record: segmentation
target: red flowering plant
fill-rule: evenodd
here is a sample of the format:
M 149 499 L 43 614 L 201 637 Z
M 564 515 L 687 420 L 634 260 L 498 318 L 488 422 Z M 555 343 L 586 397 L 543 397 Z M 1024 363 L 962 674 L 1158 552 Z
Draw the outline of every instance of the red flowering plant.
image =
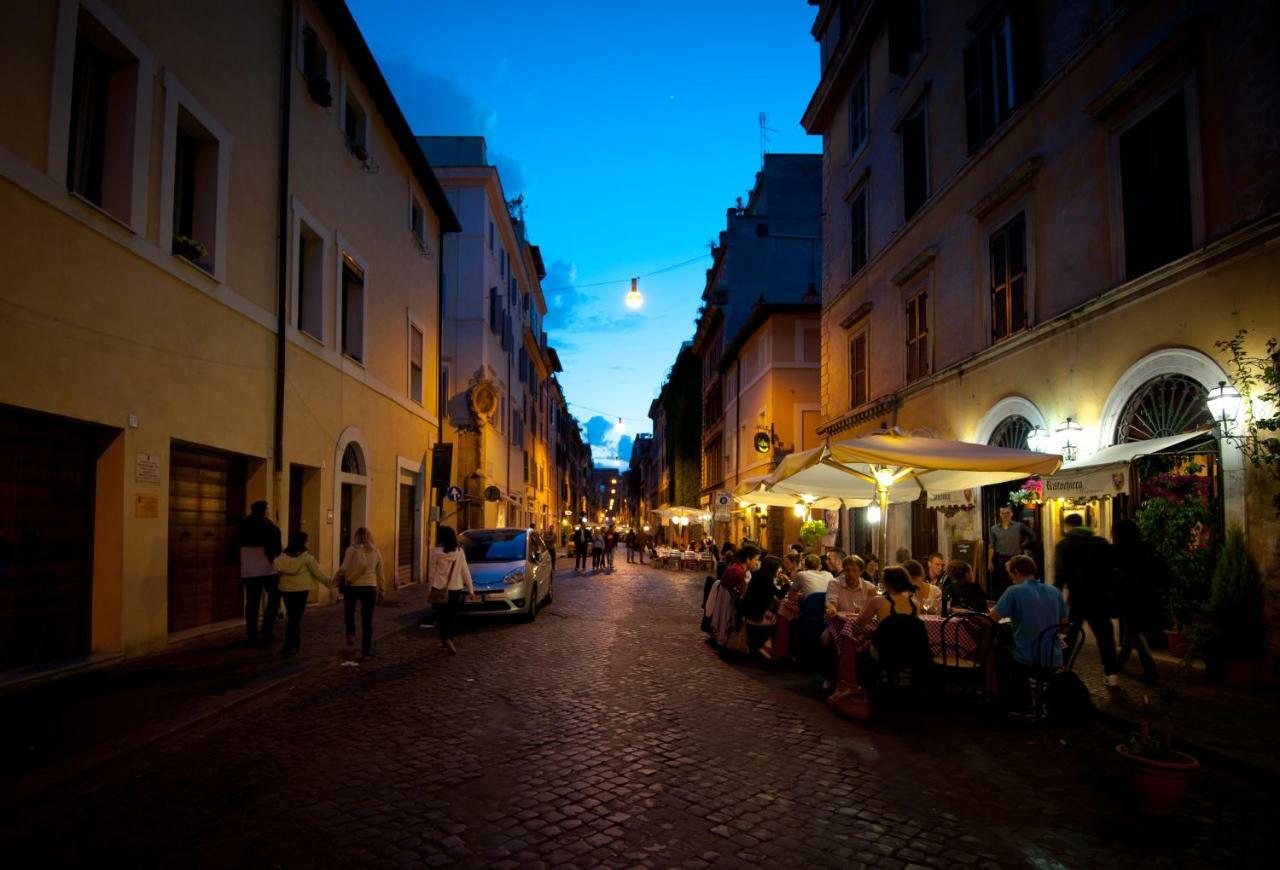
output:
M 1034 507 L 1043 501 L 1044 491 L 1044 481 L 1039 477 L 1031 477 L 1024 482 L 1020 489 L 1016 490 L 1009 495 L 1009 502 L 1013 505 L 1020 505 L 1026 507 Z

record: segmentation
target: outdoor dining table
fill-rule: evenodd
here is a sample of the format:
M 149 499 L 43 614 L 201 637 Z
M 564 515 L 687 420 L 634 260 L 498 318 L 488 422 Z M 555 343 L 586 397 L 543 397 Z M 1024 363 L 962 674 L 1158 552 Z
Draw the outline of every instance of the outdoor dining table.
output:
M 836 640 L 839 661 L 838 676 L 842 681 L 856 682 L 856 662 L 858 654 L 870 640 L 875 628 L 875 623 L 858 626 L 856 614 L 837 614 L 827 618 L 828 625 Z M 947 622 L 947 618 L 939 615 L 925 614 L 917 616 L 924 624 L 933 656 L 941 656 L 944 625 L 946 625 L 948 651 L 958 658 L 976 658 L 979 652 L 979 638 L 972 632 L 964 629 L 965 620 L 954 618 Z M 997 678 L 993 655 L 987 658 L 985 680 L 988 691 L 995 693 L 997 684 Z M 989 638 L 993 635 L 988 632 L 985 636 Z

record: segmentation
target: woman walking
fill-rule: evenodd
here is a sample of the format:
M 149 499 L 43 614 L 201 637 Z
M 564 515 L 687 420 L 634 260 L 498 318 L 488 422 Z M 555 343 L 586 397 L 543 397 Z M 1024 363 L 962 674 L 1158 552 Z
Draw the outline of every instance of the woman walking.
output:
M 282 654 L 288 656 L 296 655 L 300 651 L 301 633 L 301 624 L 311 590 L 316 582 L 332 590 L 333 586 L 331 578 L 322 571 L 315 559 L 306 549 L 308 533 L 297 531 L 289 533 L 287 548 L 274 561 L 274 566 L 279 575 L 279 588 L 287 613 L 287 623 Z
M 457 533 L 451 526 L 440 526 L 437 532 L 437 546 L 431 553 L 430 594 L 433 600 L 435 617 L 440 631 L 441 647 L 451 654 L 457 654 L 455 643 L 457 613 L 465 595 L 468 600 L 474 600 L 474 585 L 464 552 L 459 546 Z
M 347 548 L 339 572 L 342 579 L 345 613 L 346 640 L 348 647 L 355 644 L 355 610 L 358 602 L 361 610 L 361 660 L 370 657 L 373 637 L 373 612 L 376 601 L 382 597 L 383 568 L 381 555 L 374 543 L 371 532 L 365 527 L 360 527 L 355 532 L 352 545 Z

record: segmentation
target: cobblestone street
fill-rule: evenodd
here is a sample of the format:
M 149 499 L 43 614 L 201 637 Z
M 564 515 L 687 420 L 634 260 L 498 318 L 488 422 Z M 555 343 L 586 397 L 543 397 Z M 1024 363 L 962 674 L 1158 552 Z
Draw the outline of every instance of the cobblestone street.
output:
M 464 626 L 457 658 L 438 653 L 435 633 L 414 628 L 388 639 L 360 668 L 333 667 L 8 809 L 0 826 L 9 866 L 417 866 L 788 866 L 1274 866 L 1273 796 L 1256 784 L 1205 770 L 1181 819 L 1159 828 L 1132 816 L 1111 730 L 1099 724 L 1065 730 L 960 716 L 900 713 L 860 726 L 827 711 L 814 678 L 794 670 L 723 660 L 696 629 L 702 577 L 631 567 L 619 556 L 616 574 L 576 577 L 561 564 L 553 602 L 533 624 L 489 622 Z

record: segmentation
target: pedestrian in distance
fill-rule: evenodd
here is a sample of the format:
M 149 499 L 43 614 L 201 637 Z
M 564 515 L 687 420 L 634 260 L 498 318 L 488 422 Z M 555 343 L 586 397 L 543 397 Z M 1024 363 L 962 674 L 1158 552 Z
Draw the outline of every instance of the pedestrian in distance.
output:
M 614 555 L 618 541 L 618 532 L 611 526 L 605 531 L 604 542 L 604 555 L 605 563 L 611 573 L 613 570 Z
M 1115 687 L 1119 684 L 1114 632 L 1110 616 L 1110 591 L 1113 563 L 1110 544 L 1085 526 L 1081 514 L 1069 514 L 1064 520 L 1065 534 L 1055 547 L 1054 585 L 1065 591 L 1073 633 L 1081 631 L 1085 622 L 1089 625 L 1097 644 L 1108 687 Z
M 451 526 L 440 526 L 437 532 L 437 546 L 432 552 L 429 586 L 433 593 L 446 592 L 446 600 L 435 605 L 435 615 L 440 634 L 440 646 L 451 655 L 457 653 L 455 641 L 458 610 L 464 600 L 475 601 L 474 584 L 464 552 L 459 545 L 457 533 Z
M 628 563 L 633 563 L 636 549 L 637 538 L 636 533 L 633 529 L 628 531 L 625 540 L 626 555 Z
M 346 550 L 338 574 L 344 598 L 346 638 L 347 646 L 353 646 L 356 638 L 355 619 L 356 605 L 360 605 L 361 625 L 361 660 L 366 659 L 371 655 L 373 635 L 373 619 L 375 603 L 383 596 L 382 585 L 384 578 L 382 556 L 375 545 L 371 532 L 365 527 L 360 527 L 355 531 L 352 544 Z
M 301 626 L 310 593 L 316 582 L 332 590 L 333 583 L 330 577 L 324 573 L 313 556 L 307 551 L 308 535 L 300 530 L 289 534 L 288 545 L 283 552 L 275 558 L 274 565 L 279 575 L 279 589 L 286 609 L 287 619 L 284 644 L 281 653 L 286 656 L 295 655 L 300 651 L 301 639 Z
M 233 552 L 239 559 L 241 581 L 244 587 L 245 597 L 244 611 L 247 643 L 254 644 L 260 641 L 265 645 L 275 642 L 274 625 L 280 605 L 279 576 L 272 562 L 282 551 L 280 530 L 267 516 L 268 502 L 259 499 L 251 504 L 250 513 L 242 522 L 232 545 Z M 259 615 L 264 592 L 266 596 L 266 608 L 262 612 L 261 633 L 259 629 Z
M 604 537 L 599 528 L 592 531 L 591 540 L 591 549 L 593 573 L 599 571 L 603 567 L 604 541 Z
M 588 554 L 591 542 L 590 532 L 580 523 L 575 529 L 571 539 L 574 547 L 575 563 L 575 573 L 580 574 L 586 570 Z
M 1113 525 L 1112 533 L 1115 570 L 1115 602 L 1120 628 L 1120 650 L 1117 662 L 1117 671 L 1122 673 L 1135 649 L 1143 668 L 1139 681 L 1146 683 L 1155 683 L 1158 676 L 1157 667 L 1149 646 L 1148 634 L 1160 628 L 1159 593 L 1154 579 L 1168 571 L 1144 540 L 1136 523 L 1131 520 L 1120 520 Z

